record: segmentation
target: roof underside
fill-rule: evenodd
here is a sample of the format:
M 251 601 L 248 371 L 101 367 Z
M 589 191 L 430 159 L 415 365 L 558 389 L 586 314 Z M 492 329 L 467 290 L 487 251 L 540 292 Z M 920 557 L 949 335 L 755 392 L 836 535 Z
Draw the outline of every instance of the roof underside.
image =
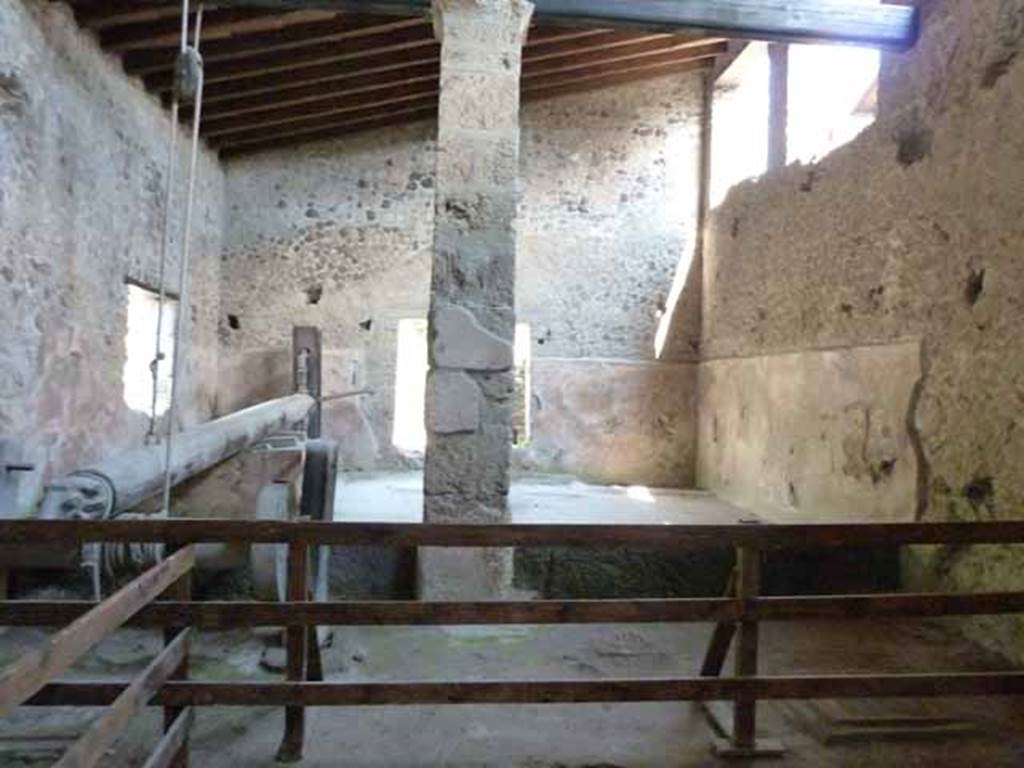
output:
M 231 156 L 433 118 L 437 111 L 440 49 L 429 21 L 421 15 L 404 17 L 347 13 L 329 9 L 288 11 L 232 7 L 205 11 L 200 46 L 206 67 L 201 132 L 209 145 Z M 523 57 L 522 98 L 530 101 L 666 75 L 707 69 L 728 52 L 727 41 L 702 34 L 655 34 L 631 30 L 606 30 L 535 23 L 531 26 Z M 142 77 L 146 87 L 169 104 L 180 37 L 180 8 L 165 4 L 149 6 L 129 0 L 71 0 L 79 25 L 96 33 L 104 50 L 120 54 L 127 74 Z M 191 108 L 182 109 L 182 119 L 191 119 Z

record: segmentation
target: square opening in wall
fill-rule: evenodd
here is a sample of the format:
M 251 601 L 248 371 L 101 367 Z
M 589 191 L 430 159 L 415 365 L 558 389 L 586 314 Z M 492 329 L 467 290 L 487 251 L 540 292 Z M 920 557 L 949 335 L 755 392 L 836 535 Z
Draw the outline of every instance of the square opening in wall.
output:
M 156 337 L 158 324 L 160 328 L 160 351 L 162 358 L 157 369 L 155 401 L 157 415 L 162 415 L 169 408 L 172 382 L 172 363 L 174 355 L 174 331 L 178 309 L 178 301 L 165 294 L 161 321 L 159 293 L 129 282 L 127 286 L 127 325 L 125 337 L 124 399 L 129 408 L 149 414 L 154 401 L 154 379 L 151 366 L 156 354 Z

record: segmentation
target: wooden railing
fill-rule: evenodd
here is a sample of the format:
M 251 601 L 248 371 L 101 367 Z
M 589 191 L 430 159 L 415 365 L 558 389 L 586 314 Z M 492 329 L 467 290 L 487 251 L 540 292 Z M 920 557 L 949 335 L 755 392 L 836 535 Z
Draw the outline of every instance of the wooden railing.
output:
M 99 755 L 124 727 L 127 715 L 148 703 L 165 706 L 166 734 L 150 765 L 184 765 L 192 706 L 273 704 L 286 707 L 286 726 L 278 759 L 297 760 L 303 752 L 304 707 L 400 704 L 601 702 L 730 700 L 735 704 L 730 754 L 755 754 L 757 702 L 765 700 L 998 695 L 1024 695 L 1024 672 L 764 676 L 758 666 L 759 622 L 851 618 L 957 616 L 1024 612 L 1024 591 L 977 594 L 890 594 L 789 597 L 760 597 L 762 554 L 769 549 L 930 544 L 1006 544 L 1024 542 L 1024 522 L 764 525 L 457 525 L 203 520 L 0 521 L 0 542 L 161 542 L 184 548 L 101 604 L 71 601 L 0 601 L 0 625 L 70 626 L 0 673 L 0 716 L 20 705 L 111 706 L 106 715 L 71 749 Z M 671 550 L 735 547 L 737 569 L 731 594 L 723 598 L 422 603 L 401 601 L 311 602 L 307 580 L 310 545 L 438 546 L 447 547 L 570 545 L 593 547 L 630 546 Z M 325 682 L 314 630 L 317 625 L 421 625 L 639 623 L 649 622 L 715 622 L 716 628 L 699 676 L 628 679 L 503 681 L 499 682 Z M 195 558 L 191 544 L 204 542 L 284 543 L 288 545 L 288 602 L 192 602 L 185 577 Z M 287 626 L 286 682 L 211 682 L 186 679 L 188 630 L 260 626 Z M 53 682 L 99 640 L 122 624 L 166 628 L 168 643 L 164 651 L 134 683 Z M 720 677 L 726 655 L 735 635 L 734 675 Z M 92 765 L 82 759 L 67 765 Z

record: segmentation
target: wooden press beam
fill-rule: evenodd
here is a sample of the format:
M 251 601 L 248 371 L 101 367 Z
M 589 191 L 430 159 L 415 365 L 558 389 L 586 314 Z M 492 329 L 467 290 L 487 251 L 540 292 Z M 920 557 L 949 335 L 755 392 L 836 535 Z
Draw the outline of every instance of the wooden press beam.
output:
M 905 50 L 915 44 L 918 34 L 918 13 L 915 7 L 884 5 L 866 0 L 792 0 L 782 3 L 777 0 L 534 0 L 536 18 L 543 20 L 560 20 L 576 25 L 598 25 L 604 27 L 626 27 L 667 31 L 698 28 L 717 35 L 755 40 L 801 42 L 834 42 Z M 429 12 L 430 0 L 218 0 L 218 7 L 294 9 L 299 8 L 324 8 L 347 12 L 409 15 Z M 171 4 L 179 0 L 154 0 L 154 4 Z

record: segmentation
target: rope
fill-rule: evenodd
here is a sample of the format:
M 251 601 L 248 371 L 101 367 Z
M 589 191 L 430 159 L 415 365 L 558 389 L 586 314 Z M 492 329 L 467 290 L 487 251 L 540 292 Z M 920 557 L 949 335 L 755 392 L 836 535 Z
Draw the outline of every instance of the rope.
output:
M 179 286 L 180 290 L 179 309 L 176 319 L 175 336 L 170 402 L 168 414 L 164 480 L 161 514 L 169 516 L 170 506 L 171 468 L 174 428 L 176 416 L 183 353 L 181 341 L 184 330 L 185 317 L 190 314 L 188 270 L 191 246 L 191 231 L 194 207 L 194 195 L 197 166 L 204 79 L 204 74 L 198 52 L 203 16 L 203 4 L 199 3 L 197 10 L 193 40 L 195 89 L 191 143 L 191 153 L 187 188 L 186 207 L 182 235 L 182 250 L 179 268 Z M 183 0 L 183 16 L 187 17 L 187 0 Z M 187 47 L 182 50 L 187 55 Z
M 179 93 L 176 87 L 172 95 L 171 115 L 167 162 L 167 177 L 165 191 L 165 205 L 162 228 L 162 239 L 159 265 L 158 282 L 159 288 L 155 348 L 154 358 L 150 365 L 152 380 L 152 391 L 149 424 L 145 439 L 147 445 L 157 439 L 156 433 L 159 368 L 160 363 L 165 357 L 162 351 L 162 334 L 164 314 L 164 306 L 166 298 L 165 279 L 167 255 L 170 249 L 170 229 L 173 189 L 174 191 L 179 114 Z M 180 55 L 184 56 L 187 46 L 188 24 L 188 0 L 183 0 L 182 13 Z

